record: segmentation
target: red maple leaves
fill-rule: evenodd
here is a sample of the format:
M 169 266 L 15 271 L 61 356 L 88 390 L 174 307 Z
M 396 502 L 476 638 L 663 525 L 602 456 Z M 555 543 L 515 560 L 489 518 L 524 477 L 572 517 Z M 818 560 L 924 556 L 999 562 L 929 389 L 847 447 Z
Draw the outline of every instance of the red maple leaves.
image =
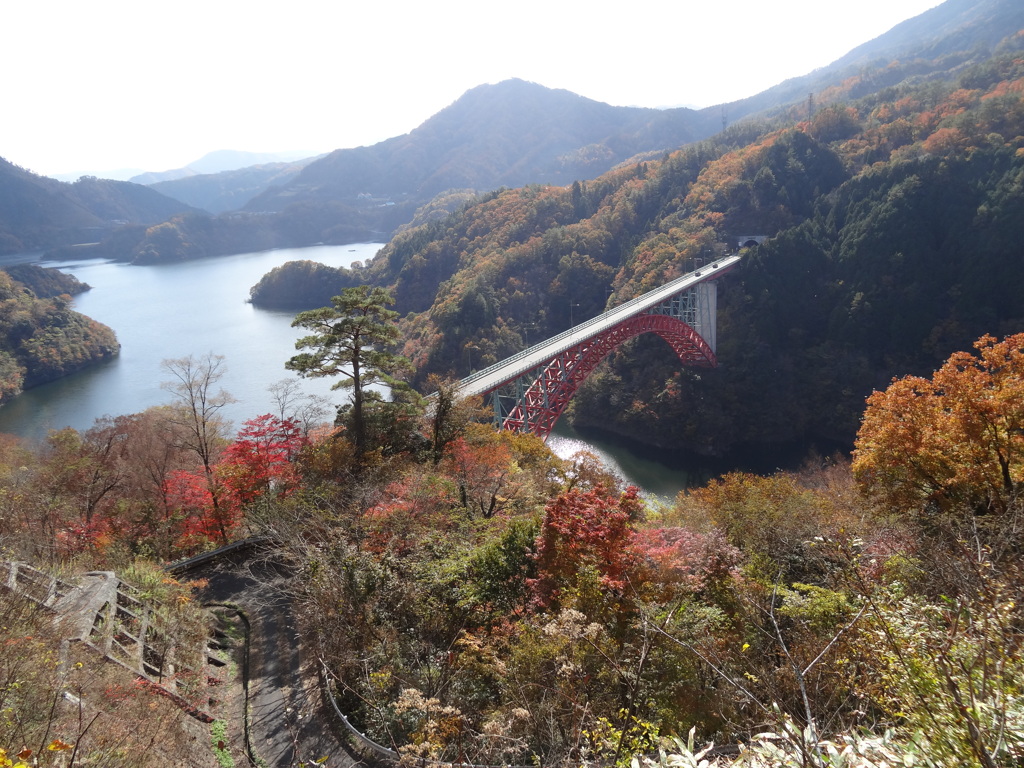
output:
M 297 422 L 266 414 L 245 422 L 236 439 L 223 452 L 209 475 L 200 468 L 173 472 L 166 482 L 166 492 L 172 504 L 182 518 L 181 535 L 183 545 L 199 539 L 225 543 L 241 522 L 244 509 L 268 494 L 285 496 L 297 487 L 299 478 L 292 460 L 305 443 Z

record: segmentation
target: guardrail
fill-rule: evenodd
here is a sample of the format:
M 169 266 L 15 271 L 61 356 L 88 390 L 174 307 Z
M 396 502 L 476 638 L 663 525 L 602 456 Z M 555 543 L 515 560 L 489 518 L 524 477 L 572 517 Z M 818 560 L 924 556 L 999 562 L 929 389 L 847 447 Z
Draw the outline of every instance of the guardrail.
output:
M 623 315 L 629 315 L 657 305 L 678 292 L 723 273 L 737 264 L 741 257 L 733 254 L 713 262 L 632 299 L 544 341 L 529 347 L 467 377 L 461 381 L 461 389 L 468 394 L 482 394 L 490 390 L 475 391 L 472 385 L 501 370 L 506 380 L 511 380 L 542 364 L 533 360 L 529 365 L 512 368 L 512 364 L 543 351 L 553 356 L 563 351 L 559 344 L 597 326 L 609 323 Z
M 257 549 L 264 545 L 268 546 L 275 543 L 273 537 L 263 536 L 246 538 L 204 553 L 187 558 L 164 566 L 164 570 L 177 575 L 186 573 L 190 570 L 231 554 L 239 554 L 248 549 Z
M 329 710 L 336 718 L 342 729 L 357 749 L 381 763 L 395 766 L 403 761 L 403 756 L 397 751 L 375 741 L 360 731 L 339 707 L 330 673 L 322 660 L 319 665 L 319 678 L 322 695 Z M 218 560 L 231 559 L 247 552 L 256 551 L 264 547 L 268 548 L 277 542 L 271 537 L 251 537 L 168 565 L 164 569 L 177 575 Z M 490 765 L 416 759 L 415 763 L 420 766 L 435 766 L 439 768 L 537 768 L 536 764 L 512 765 L 508 764 Z M 248 645 L 251 628 L 246 617 L 247 630 L 247 644 L 243 675 L 247 686 L 248 676 Z M 250 741 L 249 728 L 246 722 L 245 733 L 247 750 L 253 755 L 257 753 Z

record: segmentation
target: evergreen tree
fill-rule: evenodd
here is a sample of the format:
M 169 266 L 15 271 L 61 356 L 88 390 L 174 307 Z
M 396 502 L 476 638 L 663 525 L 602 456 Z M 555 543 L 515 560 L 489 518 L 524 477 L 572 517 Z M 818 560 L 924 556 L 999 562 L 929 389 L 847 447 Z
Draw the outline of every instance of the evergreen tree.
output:
M 406 363 L 404 358 L 388 351 L 388 347 L 397 339 L 398 331 L 395 321 L 399 314 L 387 308 L 395 301 L 386 289 L 364 285 L 346 289 L 331 299 L 332 306 L 298 313 L 292 325 L 312 332 L 296 341 L 296 348 L 304 351 L 288 360 L 285 367 L 306 377 L 342 376 L 332 389 L 348 388 L 352 390 L 352 401 L 347 421 L 357 450 L 361 453 L 367 449 L 367 405 L 372 402 L 380 402 L 366 390 L 373 384 L 399 385 L 394 376 Z

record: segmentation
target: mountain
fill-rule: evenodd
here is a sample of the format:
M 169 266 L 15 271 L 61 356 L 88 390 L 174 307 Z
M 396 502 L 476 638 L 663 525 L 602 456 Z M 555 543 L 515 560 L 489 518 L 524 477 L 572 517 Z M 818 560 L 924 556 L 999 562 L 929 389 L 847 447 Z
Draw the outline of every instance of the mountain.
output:
M 395 201 L 410 198 L 423 202 L 446 189 L 469 188 L 484 191 L 503 186 L 520 186 L 530 183 L 567 184 L 578 178 L 591 178 L 640 153 L 663 151 L 690 142 L 704 131 L 693 109 L 662 110 L 611 106 L 571 93 L 515 79 L 476 87 L 411 132 L 368 147 L 340 149 L 308 165 L 290 183 L 257 196 L 245 208 L 251 211 L 279 211 L 296 201 L 357 201 L 362 195 Z
M 55 174 L 51 177 L 60 181 L 73 182 L 84 176 L 94 176 L 105 179 L 127 181 L 144 171 L 138 168 L 120 168 L 118 169 L 111 169 L 97 170 L 93 169 L 71 172 Z
M 945 76 L 952 68 L 985 58 L 1007 30 L 1024 24 L 1024 5 L 1014 0 L 953 0 L 901 24 L 814 73 L 788 81 L 752 97 L 700 110 L 681 108 L 659 110 L 611 106 L 571 93 L 517 80 L 476 87 L 408 134 L 367 147 L 340 149 L 312 163 L 288 183 L 269 189 L 245 206 L 249 211 L 279 211 L 295 201 L 356 200 L 360 194 L 394 201 L 410 198 L 424 200 L 446 189 L 469 188 L 481 191 L 533 183 L 564 185 L 578 179 L 592 178 L 637 155 L 655 153 L 708 137 L 721 130 L 723 118 L 732 124 L 749 116 L 783 108 L 838 86 L 870 65 L 880 71 L 861 89 L 865 92 L 913 77 Z M 897 60 L 902 66 L 887 68 Z
M 293 175 L 293 168 L 257 167 L 224 174 L 161 183 L 158 188 L 193 203 L 218 208 L 279 172 L 281 183 L 256 196 L 239 212 L 227 212 L 215 218 L 177 217 L 164 230 L 113 239 L 100 249 L 109 256 L 134 261 L 172 260 L 264 248 L 350 242 L 366 237 L 385 238 L 412 220 L 440 194 L 447 200 L 464 199 L 468 191 L 537 182 L 566 183 L 580 176 L 593 176 L 639 153 L 660 154 L 694 137 L 689 126 L 695 113 L 688 109 L 663 110 L 613 107 L 571 93 L 517 80 L 475 88 L 409 134 L 368 147 L 340 150 L 313 161 Z
M 95 242 L 117 228 L 129 224 L 156 224 L 180 213 L 191 211 L 190 207 L 143 186 L 132 183 L 84 177 L 73 183 L 62 182 L 36 175 L 0 158 L 0 254 L 9 254 L 85 242 Z
M 838 88 L 849 98 L 857 98 L 910 80 L 918 82 L 947 79 L 958 70 L 986 60 L 993 54 L 993 50 L 1011 31 L 1024 27 L 1024 5 L 1016 0 L 948 0 L 942 4 L 897 25 L 882 35 L 857 47 L 834 62 L 809 74 L 789 79 L 758 94 L 731 103 L 702 110 L 701 114 L 725 115 L 732 124 L 749 115 L 764 115 L 808 99 L 819 99 Z
M 832 64 L 829 69 L 885 64 L 894 59 L 909 59 L 921 61 L 934 61 L 946 56 L 962 57 L 966 53 L 990 50 L 998 45 L 1010 31 L 1024 27 L 1024 5 L 1014 0 L 948 0 L 942 4 L 920 15 L 904 21 L 882 36 L 857 47 Z
M 277 152 L 252 152 L 237 150 L 223 149 L 208 153 L 196 161 L 189 163 L 188 168 L 199 174 L 214 174 L 227 171 L 232 171 L 258 165 L 277 163 L 288 163 L 304 161 L 316 157 L 319 153 L 301 150 Z
M 180 178 L 149 183 L 150 188 L 168 196 L 210 213 L 217 214 L 242 208 L 252 199 L 273 185 L 286 185 L 309 163 L 316 159 L 311 157 L 291 162 L 272 162 L 242 167 L 237 169 L 190 175 Z
M 616 350 L 578 393 L 572 405 L 576 425 L 606 430 L 650 446 L 719 455 L 743 446 L 823 439 L 849 448 L 868 394 L 898 375 L 927 373 L 986 333 L 999 336 L 1024 331 L 1024 218 L 1024 24 L 1017 4 L 996 0 L 974 3 L 965 17 L 961 0 L 938 8 L 915 46 L 899 28 L 889 46 L 909 51 L 910 60 L 884 58 L 818 93 L 810 105 L 804 98 L 669 154 L 627 164 L 593 179 L 564 186 L 530 186 L 493 192 L 450 216 L 402 231 L 361 273 L 359 278 L 390 288 L 403 319 L 404 354 L 416 365 L 418 383 L 432 373 L 466 375 L 471 362 L 480 369 L 684 272 L 711 255 L 736 248 L 736 236 L 757 233 L 769 239 L 749 252 L 738 271 L 720 282 L 718 351 L 721 367 L 707 372 L 682 368 L 661 340 L 643 337 Z M 993 27 L 1007 33 L 994 44 L 988 34 Z M 922 51 L 936 52 L 935 60 L 919 60 Z
M 246 168 L 251 166 L 275 163 L 289 163 L 315 158 L 319 154 L 311 151 L 266 152 L 262 153 L 235 150 L 219 150 L 209 153 L 181 168 L 158 172 L 148 171 L 138 168 L 128 168 L 81 171 L 57 174 L 52 177 L 62 181 L 72 182 L 83 176 L 95 176 L 106 179 L 131 181 L 135 183 L 149 185 L 164 181 L 179 179 L 197 175 L 211 175 Z
M 153 260 L 191 258 L 263 248 L 346 242 L 365 237 L 386 238 L 408 223 L 440 192 L 450 199 L 452 190 L 480 192 L 525 184 L 568 184 L 575 180 L 592 179 L 622 163 L 659 157 L 672 149 L 716 134 L 726 119 L 742 132 L 745 115 L 771 120 L 797 104 L 806 111 L 839 98 L 854 98 L 905 82 L 941 79 L 990 56 L 994 28 L 1011 29 L 1022 11 L 1008 0 L 986 0 L 969 5 L 960 0 L 950 2 L 924 14 L 909 27 L 901 25 L 867 45 L 857 56 L 732 104 L 696 111 L 684 108 L 661 110 L 609 106 L 577 95 L 517 80 L 477 87 L 409 133 L 369 147 L 337 150 L 294 173 L 292 167 L 253 167 L 225 175 L 206 175 L 160 187 L 208 210 L 222 211 L 269 184 L 238 212 L 207 219 L 197 216 L 178 217 L 159 233 L 123 233 L 97 250 L 115 258 Z M 866 55 L 879 65 L 856 65 Z M 921 58 L 930 51 L 943 52 L 937 59 Z
M 290 163 L 312 158 L 317 153 L 301 151 L 262 153 L 226 149 L 211 152 L 181 168 L 158 172 L 145 172 L 128 179 L 135 183 L 148 185 L 200 175 L 210 175 L 228 171 L 233 171 L 259 165 L 279 163 Z
M 350 231 L 375 231 L 389 235 L 436 194 L 455 189 L 482 191 L 533 184 L 567 185 L 575 180 L 593 178 L 626 161 L 654 157 L 691 142 L 706 139 L 722 129 L 723 121 L 735 125 L 750 117 L 770 117 L 811 98 L 827 103 L 838 88 L 852 99 L 912 79 L 939 79 L 990 56 L 1002 30 L 1013 28 L 1024 12 L 1024 7 L 1012 0 L 950 0 L 849 53 L 829 66 L 746 99 L 701 110 L 678 108 L 661 110 L 611 106 L 571 93 L 515 79 L 474 88 L 411 132 L 367 147 L 340 149 L 311 162 L 292 176 L 289 168 L 273 179 L 275 168 L 253 169 L 236 178 L 205 177 L 193 190 L 183 181 L 162 190 L 198 207 L 217 212 L 237 204 L 250 193 L 257 192 L 242 208 L 248 213 L 276 213 L 292 221 L 289 231 L 302 236 L 289 244 L 332 241 L 322 228 L 300 223 L 343 215 L 336 223 Z

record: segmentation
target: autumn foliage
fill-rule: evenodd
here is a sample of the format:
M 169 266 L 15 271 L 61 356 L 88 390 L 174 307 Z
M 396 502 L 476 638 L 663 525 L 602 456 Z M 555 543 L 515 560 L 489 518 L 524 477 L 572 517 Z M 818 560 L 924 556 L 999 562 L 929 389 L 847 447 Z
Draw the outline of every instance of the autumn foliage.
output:
M 224 448 L 208 476 L 201 468 L 174 471 L 167 479 L 166 492 L 170 504 L 182 518 L 182 545 L 188 548 L 204 542 L 227 543 L 235 535 L 245 508 L 272 494 L 283 498 L 298 486 L 299 478 L 293 460 L 305 442 L 295 421 L 266 414 L 245 422 L 234 441 Z
M 823 436 L 852 445 L 865 399 L 879 381 L 934 368 L 984 333 L 1013 333 L 1024 315 L 1018 290 L 1024 276 L 1017 250 L 1023 235 L 1020 227 L 1024 65 L 1020 35 L 1011 35 L 983 61 L 961 61 L 946 79 L 922 80 L 921 61 L 895 61 L 853 76 L 770 119 L 739 122 L 711 139 L 560 187 L 538 185 L 489 193 L 448 217 L 400 232 L 367 268 L 366 277 L 392 290 L 402 315 L 402 352 L 415 363 L 417 384 L 433 373 L 466 375 L 739 247 L 743 234 L 769 237 L 743 260 L 743 268 L 719 283 L 719 369 L 698 375 L 683 368 L 660 340 L 642 337 L 617 350 L 578 392 L 573 405 L 576 422 L 667 448 L 722 455 L 743 445 L 810 440 Z
M 560 495 L 547 504 L 537 543 L 538 578 L 532 583 L 535 602 L 544 609 L 554 609 L 563 602 L 558 599 L 566 589 L 572 589 L 576 576 L 590 569 L 597 573 L 601 589 L 621 593 L 627 589 L 631 573 L 635 575 L 639 555 L 632 546 L 632 523 L 641 517 L 643 506 L 636 487 L 631 487 L 619 498 L 610 497 L 601 487 L 588 491 L 573 490 Z
M 858 438 L 853 470 L 867 492 L 879 497 L 887 507 L 925 512 L 957 509 L 1004 514 L 1015 501 L 1024 474 L 1024 333 L 998 340 L 986 335 L 975 343 L 976 354 L 957 352 L 930 378 L 908 377 L 894 381 L 886 391 L 874 393 L 870 398 Z
M 634 488 L 623 488 L 588 455 L 557 460 L 538 439 L 459 419 L 442 430 L 424 416 L 417 451 L 358 453 L 344 428 L 314 430 L 306 440 L 293 420 L 267 414 L 246 422 L 233 438 L 215 440 L 210 474 L 180 442 L 181 425 L 160 411 L 100 423 L 86 434 L 55 432 L 37 461 L 14 442 L 0 443 L 3 512 L 20 529 L 45 530 L 48 549 L 31 550 L 28 538 L 8 535 L 5 544 L 31 558 L 119 563 L 146 546 L 169 559 L 254 532 L 271 530 L 301 572 L 292 598 L 334 681 L 339 704 L 361 731 L 410 755 L 493 764 L 524 764 L 535 755 L 552 764 L 593 758 L 612 763 L 656 748 L 666 734 L 694 728 L 710 740 L 750 739 L 753 730 L 799 722 L 805 734 L 843 733 L 874 726 L 906 741 L 914 728 L 941 721 L 927 748 L 963 759 L 1000 750 L 999 729 L 1018 727 L 989 714 L 1024 678 L 1019 661 L 1018 554 L 1021 411 L 1024 406 L 1024 335 L 979 339 L 974 353 L 956 353 L 933 377 L 902 379 L 869 400 L 852 470 L 842 457 L 814 457 L 801 472 L 766 476 L 732 471 L 663 505 L 652 505 Z M 987 703 L 975 711 L 958 708 L 965 694 Z
M 237 497 L 241 504 L 251 504 L 263 496 L 272 492 L 285 496 L 298 486 L 299 476 L 294 461 L 305 442 L 298 423 L 292 419 L 284 419 L 268 414 L 246 421 L 234 441 L 225 450 L 218 465 L 218 474 Z
M 857 440 L 854 456 L 812 457 L 798 472 L 729 472 L 666 503 L 652 504 L 585 457 L 558 460 L 537 440 L 468 423 L 470 407 L 430 424 L 411 403 L 368 402 L 374 415 L 361 438 L 353 420 L 303 443 L 294 422 L 264 415 L 213 441 L 209 467 L 181 448 L 181 427 L 155 413 L 54 434 L 39 455 L 0 442 L 4 546 L 34 561 L 117 561 L 145 550 L 164 560 L 271 527 L 300 573 L 293 600 L 353 725 L 411 758 L 484 764 L 627 765 L 633 753 L 656 754 L 667 736 L 693 732 L 709 742 L 754 744 L 767 728 L 806 765 L 825 765 L 829 747 L 852 734 L 884 734 L 936 765 L 1015 765 L 1024 760 L 1021 533 L 1024 528 L 1024 345 L 1020 258 L 1024 113 L 1024 58 L 1008 47 L 983 66 L 962 66 L 954 83 L 903 81 L 879 91 L 869 81 L 914 74 L 913 62 L 860 73 L 775 121 L 734 126 L 717 138 L 565 187 L 535 186 L 489 193 L 447 218 L 403 231 L 364 272 L 392 289 L 401 313 L 401 344 L 419 377 L 481 368 L 712 258 L 742 233 L 770 235 L 721 286 L 719 369 L 694 374 L 644 338 L 616 350 L 573 401 L 579 419 L 666 446 L 721 452 L 738 443 L 768 445 L 813 434 Z M 894 374 L 930 370 L 934 375 L 898 378 L 883 392 L 867 393 Z

